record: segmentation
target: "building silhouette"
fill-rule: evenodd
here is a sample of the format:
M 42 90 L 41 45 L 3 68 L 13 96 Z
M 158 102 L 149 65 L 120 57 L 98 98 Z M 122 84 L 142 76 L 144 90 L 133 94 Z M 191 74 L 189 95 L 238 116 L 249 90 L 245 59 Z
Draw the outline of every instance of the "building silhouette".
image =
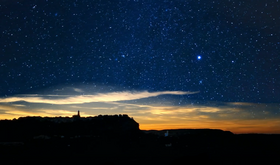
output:
M 80 112 L 79 109 L 77 115 L 74 115 L 71 117 L 76 118 L 80 118 Z

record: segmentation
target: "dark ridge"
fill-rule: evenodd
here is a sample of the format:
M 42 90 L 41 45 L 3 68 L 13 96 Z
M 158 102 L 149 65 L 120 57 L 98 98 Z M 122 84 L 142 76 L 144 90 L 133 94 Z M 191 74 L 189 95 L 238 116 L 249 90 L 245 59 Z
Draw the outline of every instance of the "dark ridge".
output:
M 132 118 L 127 115 L 101 115 L 93 117 L 81 117 L 79 113 L 70 117 L 22 117 L 12 120 L 0 120 L 0 159 L 2 164 L 37 164 L 41 165 L 82 164 L 92 164 L 96 165 L 113 164 L 120 164 L 153 165 L 158 164 L 162 165 L 185 164 L 228 164 L 232 165 L 247 164 L 272 164 L 278 161 L 280 153 L 280 148 L 279 135 L 236 135 L 228 131 L 224 131 L 215 129 L 189 129 L 167 130 L 156 131 L 152 130 L 148 131 L 139 129 L 139 124 Z
M 90 136 L 104 134 L 118 134 L 132 132 L 139 132 L 139 124 L 132 118 L 127 115 L 101 115 L 93 117 L 80 117 L 79 112 L 78 115 L 74 115 L 71 117 L 45 117 L 33 116 L 21 117 L 17 119 L 9 120 L 0 120 L 0 131 L 5 133 L 0 138 L 1 140 L 8 139 L 19 140 L 31 138 L 42 135 L 48 136 L 52 136 L 57 135 L 66 137 L 77 136 Z
M 234 135 L 233 133 L 229 131 L 225 131 L 217 129 L 168 129 L 166 130 L 147 130 L 143 131 L 146 133 L 150 133 L 155 134 L 160 136 L 164 136 L 168 131 L 168 135 L 171 136 L 176 136 L 191 135 L 195 135 L 212 136 L 230 136 Z

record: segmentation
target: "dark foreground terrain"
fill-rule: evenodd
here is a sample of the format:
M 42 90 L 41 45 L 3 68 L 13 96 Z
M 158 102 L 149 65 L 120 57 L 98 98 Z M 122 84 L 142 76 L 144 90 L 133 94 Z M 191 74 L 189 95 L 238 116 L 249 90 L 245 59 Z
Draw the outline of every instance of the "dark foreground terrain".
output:
M 50 165 L 73 164 L 108 164 L 112 165 L 117 164 L 123 164 L 150 165 L 159 164 L 163 165 L 180 164 L 228 164 L 232 165 L 245 164 L 278 164 L 280 153 L 280 135 L 268 135 L 256 134 L 236 135 L 227 131 L 206 129 L 196 130 L 184 129 L 186 130 L 169 130 L 167 135 L 167 130 L 161 131 L 147 131 L 139 130 L 139 125 L 133 119 L 126 116 L 99 116 L 99 118 L 82 118 L 76 119 L 70 118 L 63 122 L 49 118 L 45 121 L 44 118 L 24 118 L 12 121 L 0 121 L 0 156 L 1 164 L 27 164 Z

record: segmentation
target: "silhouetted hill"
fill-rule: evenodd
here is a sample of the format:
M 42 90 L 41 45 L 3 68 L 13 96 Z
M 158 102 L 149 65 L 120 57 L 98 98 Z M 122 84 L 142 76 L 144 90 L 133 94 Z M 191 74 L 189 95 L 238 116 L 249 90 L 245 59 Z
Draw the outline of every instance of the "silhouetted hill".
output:
M 194 135 L 212 136 L 230 136 L 234 135 L 233 133 L 229 131 L 225 131 L 217 129 L 171 129 L 167 130 L 150 130 L 144 131 L 146 133 L 150 133 L 155 134 L 160 136 L 164 136 L 168 131 L 168 135 L 172 137 L 177 136 Z
M 0 120 L 0 131 L 5 134 L 0 135 L 0 139 L 19 140 L 32 137 L 43 135 L 48 136 L 52 136 L 57 135 L 67 137 L 72 136 L 76 136 L 108 134 L 118 134 L 128 132 L 135 132 L 139 131 L 139 124 L 132 118 L 127 115 L 101 115 L 94 117 L 79 117 L 77 114 L 72 117 L 21 117 L 17 119 L 11 120 Z
M 22 117 L 18 119 L 0 121 L 0 159 L 2 164 L 37 164 L 41 165 L 82 164 L 119 164 L 154 165 L 158 164 L 162 165 L 185 164 L 227 164 L 231 165 L 250 164 L 277 164 L 278 158 L 280 154 L 280 135 L 266 135 L 260 134 L 237 135 L 228 131 L 208 129 L 189 129 L 167 130 L 155 131 L 157 130 L 143 131 L 139 130 L 139 124 L 127 115 L 101 115 L 94 117 L 80 117 L 79 114 L 72 117 Z

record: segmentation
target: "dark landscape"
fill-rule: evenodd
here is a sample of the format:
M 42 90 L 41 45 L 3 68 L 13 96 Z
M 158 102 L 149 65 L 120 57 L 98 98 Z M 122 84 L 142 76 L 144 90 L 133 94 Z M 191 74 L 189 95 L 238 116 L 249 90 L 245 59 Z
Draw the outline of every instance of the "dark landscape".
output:
M 8 164 L 37 164 L 41 165 L 76 164 L 158 164 L 166 165 L 173 164 L 235 164 L 272 164 L 278 161 L 278 157 L 280 153 L 280 135 L 256 134 L 234 134 L 228 131 L 208 129 L 190 129 L 168 130 L 140 130 L 139 125 L 135 120 L 127 115 L 101 115 L 94 117 L 80 117 L 79 114 L 72 117 L 21 117 L 17 119 L 0 121 L 0 152 L 1 162 Z

